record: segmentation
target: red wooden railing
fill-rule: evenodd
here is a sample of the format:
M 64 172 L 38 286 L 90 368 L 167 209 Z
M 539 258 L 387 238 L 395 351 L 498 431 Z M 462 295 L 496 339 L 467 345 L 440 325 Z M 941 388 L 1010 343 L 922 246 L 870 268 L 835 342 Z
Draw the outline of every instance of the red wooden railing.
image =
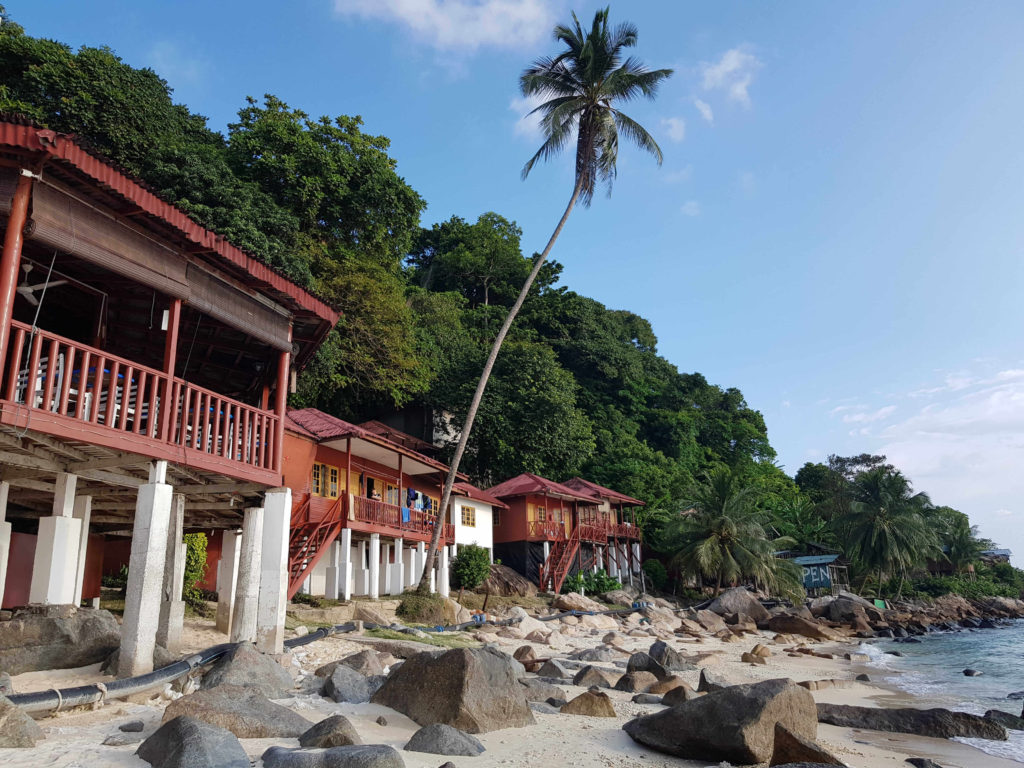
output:
M 424 535 L 432 535 L 437 516 L 422 510 L 410 509 L 404 510 L 398 506 L 382 501 L 354 495 L 351 519 L 358 522 L 387 529 L 399 536 L 406 532 Z M 442 540 L 450 541 L 454 540 L 454 525 L 444 524 L 442 531 Z
M 640 529 L 636 526 L 625 524 L 611 524 L 609 532 L 609 536 L 617 538 L 630 538 L 639 539 L 641 538 Z
M 555 542 L 550 551 L 547 560 L 540 566 L 539 579 L 539 585 L 542 590 L 549 589 L 556 594 L 560 591 L 571 567 L 573 558 L 579 550 L 580 542 L 580 527 L 576 527 L 568 538 L 564 538 Z
M 606 543 L 608 536 L 608 529 L 603 525 L 591 525 L 585 524 L 577 526 L 577 530 L 580 540 L 593 543 Z
M 558 540 L 566 538 L 565 525 L 560 521 L 528 521 L 528 537 L 550 540 Z
M 43 411 L 116 432 L 134 434 L 158 443 L 175 446 L 259 470 L 280 472 L 280 457 L 276 455 L 278 415 L 234 400 L 151 368 L 30 326 L 14 320 L 3 378 L 3 400 L 33 411 Z
M 327 513 L 315 521 L 311 520 L 310 509 L 311 496 L 307 493 L 304 499 L 293 505 L 290 531 L 288 573 L 289 581 L 288 594 L 289 600 L 298 592 L 307 576 L 317 565 L 339 534 L 344 524 L 344 497 L 338 498 Z

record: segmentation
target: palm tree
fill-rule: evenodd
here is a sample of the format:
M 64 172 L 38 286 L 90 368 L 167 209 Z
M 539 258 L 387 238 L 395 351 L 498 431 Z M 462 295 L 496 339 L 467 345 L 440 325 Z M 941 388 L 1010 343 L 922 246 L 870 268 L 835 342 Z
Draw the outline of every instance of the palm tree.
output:
M 944 554 L 957 573 L 963 572 L 970 565 L 980 560 L 982 552 L 987 548 L 987 542 L 978 536 L 978 527 L 970 525 L 967 515 L 958 512 L 950 520 L 947 528 L 942 537 L 946 548 Z
M 633 57 L 623 58 L 623 51 L 636 45 L 638 34 L 636 27 L 628 22 L 611 29 L 608 22 L 609 9 L 596 11 L 590 31 L 585 32 L 574 12 L 572 26 L 555 26 L 554 39 L 565 47 L 557 56 L 537 59 L 519 78 L 522 95 L 547 99 L 531 113 L 541 114 L 541 127 L 547 139 L 522 170 L 524 180 L 537 162 L 555 157 L 576 136 L 575 181 L 570 200 L 544 250 L 540 254 L 494 340 L 469 407 L 442 492 L 441 518 L 448 508 L 451 492 L 486 386 L 505 337 L 578 200 L 589 207 L 599 181 L 608 184 L 609 194 L 616 170 L 620 133 L 662 163 L 662 152 L 650 133 L 615 106 L 642 96 L 653 100 L 660 84 L 673 73 L 670 69 L 649 70 Z M 437 525 L 433 533 L 418 591 L 428 593 L 430 576 L 440 539 L 441 525 Z
M 777 558 L 775 553 L 793 545 L 796 541 L 789 537 L 769 538 L 764 526 L 756 489 L 728 468 L 720 467 L 707 472 L 702 483 L 696 486 L 690 500 L 684 504 L 684 510 L 669 528 L 667 537 L 675 554 L 671 562 L 685 574 L 714 581 L 716 596 L 724 584 L 732 584 L 745 579 L 776 593 L 795 598 L 802 593 L 800 569 L 790 562 Z
M 880 597 L 884 576 L 900 574 L 900 586 L 897 592 L 898 598 L 909 570 L 930 558 L 936 559 L 942 556 L 937 533 L 927 522 L 927 513 L 932 505 L 926 493 L 913 493 L 910 482 L 899 472 L 882 466 L 859 474 L 854 480 L 851 489 L 853 499 L 850 503 L 848 513 L 834 521 L 840 538 L 844 543 L 847 554 L 877 575 Z

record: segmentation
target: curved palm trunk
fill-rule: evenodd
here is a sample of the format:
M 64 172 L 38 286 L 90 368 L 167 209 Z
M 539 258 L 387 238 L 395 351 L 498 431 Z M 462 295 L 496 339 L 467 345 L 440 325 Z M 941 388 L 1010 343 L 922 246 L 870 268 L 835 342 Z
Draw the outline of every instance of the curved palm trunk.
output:
M 468 411 L 445 482 L 440 503 L 438 522 L 434 527 L 430 544 L 426 555 L 423 573 L 417 588 L 419 594 L 429 593 L 430 578 L 439 545 L 443 521 L 448 509 L 452 490 L 484 392 L 502 345 L 533 284 L 563 228 L 581 193 L 583 180 L 578 176 L 569 203 L 543 251 L 538 258 L 496 337 L 484 366 Z

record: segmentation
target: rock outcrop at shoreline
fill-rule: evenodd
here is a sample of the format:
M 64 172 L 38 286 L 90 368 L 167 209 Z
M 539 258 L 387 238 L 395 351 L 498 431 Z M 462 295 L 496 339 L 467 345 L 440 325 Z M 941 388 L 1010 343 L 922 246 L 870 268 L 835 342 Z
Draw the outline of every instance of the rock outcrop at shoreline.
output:
M 977 715 L 940 708 L 925 709 L 903 708 L 877 708 L 817 703 L 817 717 L 820 722 L 838 726 L 901 733 L 940 738 L 977 738 L 995 740 L 1007 740 L 1007 733 L 1004 727 L 993 721 Z

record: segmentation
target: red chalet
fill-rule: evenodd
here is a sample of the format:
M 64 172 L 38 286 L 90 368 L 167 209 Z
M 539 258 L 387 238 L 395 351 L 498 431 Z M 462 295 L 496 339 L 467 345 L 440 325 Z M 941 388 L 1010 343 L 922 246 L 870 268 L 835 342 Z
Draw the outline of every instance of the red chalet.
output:
M 0 276 L 0 591 L 4 608 L 34 603 L 79 605 L 82 599 L 97 598 L 104 538 L 131 536 L 130 563 L 119 672 L 128 676 L 151 670 L 155 641 L 173 649 L 181 631 L 183 604 L 169 585 L 182 582 L 182 529 L 244 528 L 237 591 L 221 597 L 235 607 L 232 640 L 256 640 L 263 650 L 281 651 L 286 585 L 284 581 L 291 499 L 282 481 L 285 404 L 292 373 L 307 361 L 339 316 L 325 303 L 207 229 L 68 137 L 15 119 L 0 122 L 0 214 L 5 226 Z M 267 564 L 281 560 L 281 579 Z
M 488 493 L 508 504 L 509 509 L 500 513 L 494 528 L 495 555 L 504 563 L 531 579 L 536 578 L 541 588 L 558 592 L 569 574 L 603 568 L 612 576 L 626 579 L 631 583 L 640 566 L 640 529 L 635 525 L 634 510 L 644 502 L 577 477 L 563 485 L 528 472 L 488 489 Z

